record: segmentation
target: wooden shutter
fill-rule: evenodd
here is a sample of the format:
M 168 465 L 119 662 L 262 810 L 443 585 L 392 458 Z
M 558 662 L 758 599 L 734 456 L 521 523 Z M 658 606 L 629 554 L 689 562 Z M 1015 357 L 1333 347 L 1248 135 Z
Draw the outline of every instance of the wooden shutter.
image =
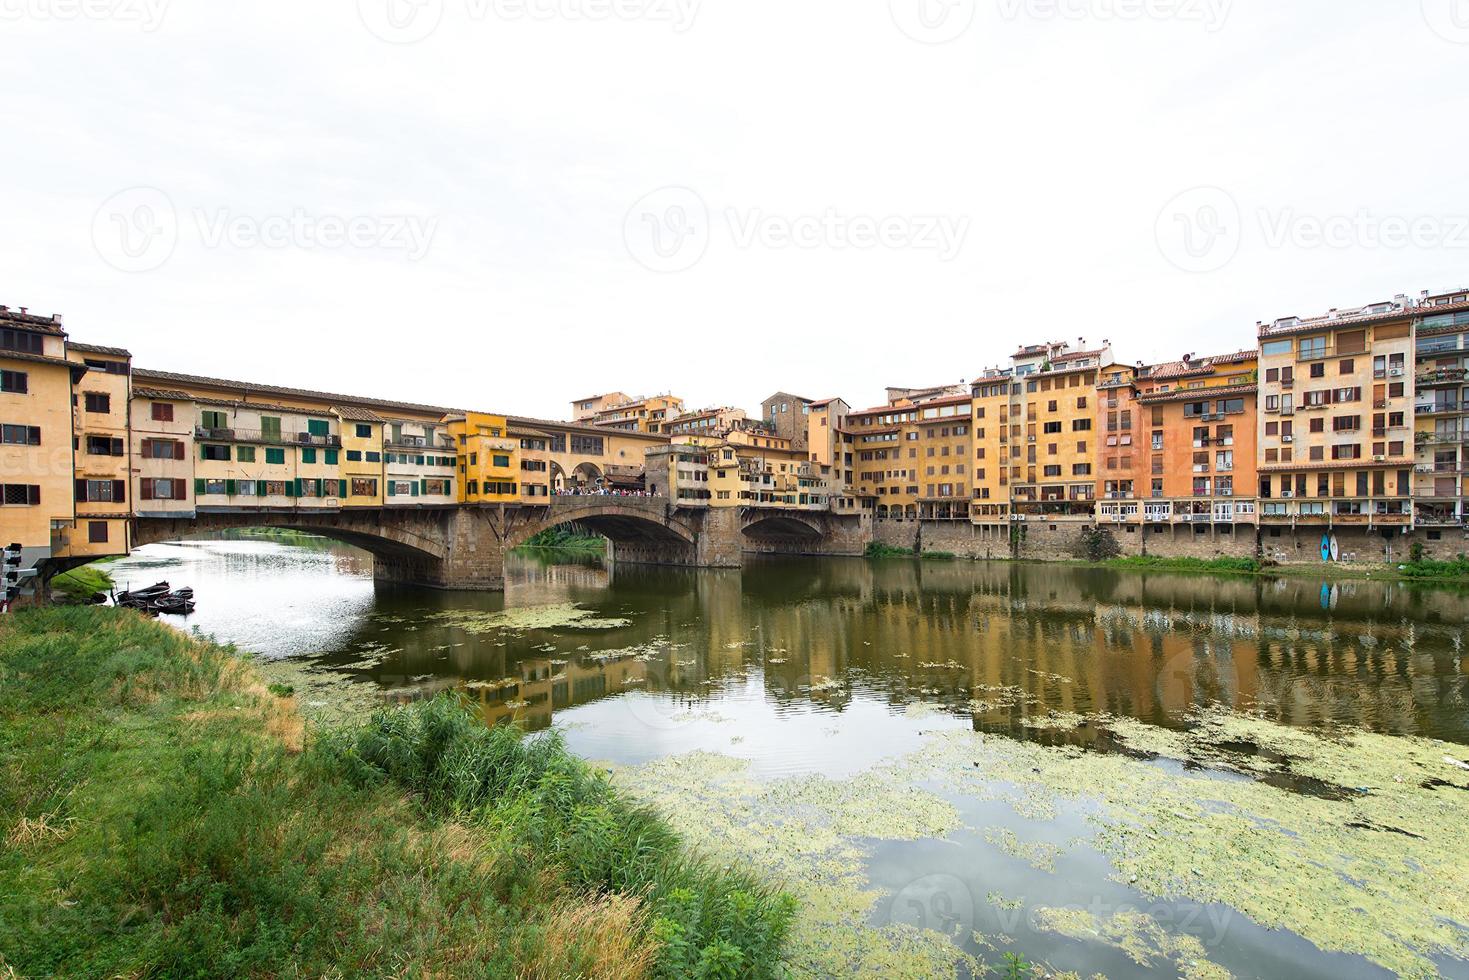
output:
M 228 479 L 225 481 L 226 485 L 226 494 L 229 496 L 234 496 L 237 492 L 237 481 L 233 479 Z
M 194 482 L 195 486 L 195 492 L 196 496 L 203 496 L 205 492 L 205 480 L 201 478 L 196 478 Z
M 154 499 L 153 480 L 145 478 L 140 480 L 140 489 L 139 498 L 146 501 Z
M 75 480 L 75 500 L 78 502 L 86 502 L 87 498 L 87 480 Z
M 126 481 L 112 481 L 113 502 L 125 502 L 127 498 L 126 487 Z
M 389 480 L 387 484 L 387 496 L 396 496 L 396 486 L 394 481 Z
M 345 499 L 348 495 L 348 482 L 345 478 L 338 481 L 339 485 L 339 496 Z
M 184 442 L 174 442 L 174 458 L 177 460 L 185 460 L 186 452 Z
M 41 429 L 37 426 L 29 426 L 27 429 L 27 441 L 29 445 L 37 446 L 41 445 Z
M 187 488 L 187 481 L 183 479 L 173 479 L 174 498 L 178 500 L 186 500 L 188 491 Z
M 32 505 L 40 505 L 40 487 L 36 485 L 30 485 L 28 488 L 28 502 Z

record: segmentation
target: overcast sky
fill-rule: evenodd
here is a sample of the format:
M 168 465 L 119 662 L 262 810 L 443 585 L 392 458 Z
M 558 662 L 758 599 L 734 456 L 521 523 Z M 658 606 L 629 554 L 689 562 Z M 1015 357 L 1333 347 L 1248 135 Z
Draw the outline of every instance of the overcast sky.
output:
M 954 383 L 1002 361 L 1020 342 L 1110 338 L 1121 359 L 1150 361 L 1252 346 L 1255 321 L 1469 284 L 1469 0 L 393 0 L 0 0 L 0 116 L 7 139 L 0 165 L 0 303 L 65 314 L 72 339 L 128 347 L 144 367 L 559 418 L 571 398 L 611 389 L 751 407 L 776 389 L 878 404 L 883 386 Z

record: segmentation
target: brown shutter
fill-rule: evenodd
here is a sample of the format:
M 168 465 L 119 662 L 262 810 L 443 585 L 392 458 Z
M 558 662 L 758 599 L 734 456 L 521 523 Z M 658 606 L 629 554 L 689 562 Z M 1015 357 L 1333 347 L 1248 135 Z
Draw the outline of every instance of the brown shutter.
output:
M 174 479 L 174 499 L 179 500 L 185 500 L 187 497 L 187 481 L 183 479 Z M 182 449 L 182 443 L 179 448 Z
M 184 442 L 174 442 L 174 458 L 177 460 L 181 460 L 185 459 L 185 447 Z
M 125 481 L 112 481 L 113 485 L 113 502 L 125 502 L 126 498 L 126 485 Z
M 145 478 L 140 480 L 140 491 L 139 496 L 141 500 L 150 500 L 154 499 L 153 486 L 153 480 Z
M 86 502 L 87 498 L 87 480 L 75 480 L 75 500 L 78 502 Z

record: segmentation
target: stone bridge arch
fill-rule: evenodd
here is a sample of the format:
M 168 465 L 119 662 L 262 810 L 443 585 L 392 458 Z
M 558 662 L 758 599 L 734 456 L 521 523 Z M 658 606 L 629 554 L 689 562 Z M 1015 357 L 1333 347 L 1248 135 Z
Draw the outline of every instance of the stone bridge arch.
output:
M 757 512 L 743 516 L 741 523 L 741 532 L 752 538 L 774 540 L 797 541 L 801 540 L 812 541 L 821 539 L 828 532 L 824 523 L 819 517 L 811 517 L 798 512 Z
M 452 512 L 446 509 L 395 512 L 376 509 L 317 513 L 293 511 L 270 512 L 202 513 L 192 518 L 135 518 L 132 546 L 195 538 L 222 531 L 255 528 L 291 530 L 314 534 L 360 548 L 374 556 L 374 576 L 380 580 L 437 583 L 445 577 L 444 564 L 451 558 L 452 538 L 449 527 Z
M 505 529 L 504 546 L 508 549 L 519 547 L 538 534 L 557 527 L 574 525 L 608 538 L 615 545 L 647 545 L 694 549 L 697 544 L 699 531 L 693 521 L 674 512 L 662 498 L 649 498 L 590 495 L 557 497 L 546 507 L 528 509 L 519 520 Z

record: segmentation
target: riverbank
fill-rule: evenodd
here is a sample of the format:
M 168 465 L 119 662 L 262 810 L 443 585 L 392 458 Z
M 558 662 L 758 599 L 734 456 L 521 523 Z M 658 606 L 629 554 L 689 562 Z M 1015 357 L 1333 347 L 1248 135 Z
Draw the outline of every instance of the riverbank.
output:
M 365 724 L 319 732 L 304 725 L 289 687 L 268 688 L 247 660 L 132 613 L 97 607 L 31 610 L 0 621 L 0 887 L 9 908 L 0 928 L 0 975 L 276 975 L 286 963 L 298 974 L 491 974 L 530 977 L 775 976 L 793 911 L 792 901 L 739 872 L 715 868 L 690 855 L 662 817 L 630 801 L 552 737 L 524 738 L 512 727 L 487 728 L 450 698 L 381 713 Z

